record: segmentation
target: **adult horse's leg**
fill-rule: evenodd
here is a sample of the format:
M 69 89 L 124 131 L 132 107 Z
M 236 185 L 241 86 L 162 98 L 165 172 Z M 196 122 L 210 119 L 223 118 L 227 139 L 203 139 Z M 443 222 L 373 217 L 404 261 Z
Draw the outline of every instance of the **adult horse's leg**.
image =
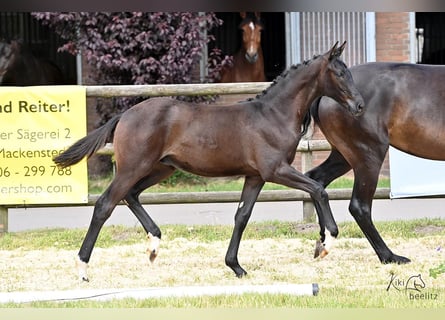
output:
M 334 180 L 348 172 L 351 168 L 351 167 L 342 155 L 334 147 L 329 156 L 323 163 L 316 167 L 305 173 L 305 175 L 318 182 L 325 188 Z M 325 241 L 325 227 L 326 227 L 323 215 L 322 209 L 316 200 L 312 197 L 318 218 L 320 229 L 320 241 L 317 241 L 314 257 L 318 257 L 323 251 L 322 243 Z
M 355 178 L 352 197 L 349 208 L 352 215 L 362 231 L 365 235 L 382 263 L 396 263 L 401 264 L 411 262 L 408 258 L 394 254 L 387 246 L 372 222 L 371 212 L 373 199 L 377 186 L 379 171 L 384 158 L 381 158 L 381 162 L 370 161 L 354 168 Z
M 237 258 L 239 247 L 243 232 L 244 231 L 252 212 L 253 207 L 262 188 L 265 182 L 261 177 L 255 176 L 245 177 L 245 180 L 239 204 L 235 217 L 235 225 L 225 259 L 225 263 L 234 271 L 237 277 L 244 277 L 247 273 L 240 265 Z
M 155 260 L 159 250 L 159 244 L 161 237 L 161 232 L 159 228 L 142 206 L 139 200 L 139 196 L 142 191 L 156 184 L 171 175 L 176 170 L 172 167 L 159 165 L 146 177 L 140 180 L 130 191 L 125 198 L 125 202 L 130 209 L 140 222 L 147 233 L 150 242 L 147 252 L 149 253 L 151 263 Z

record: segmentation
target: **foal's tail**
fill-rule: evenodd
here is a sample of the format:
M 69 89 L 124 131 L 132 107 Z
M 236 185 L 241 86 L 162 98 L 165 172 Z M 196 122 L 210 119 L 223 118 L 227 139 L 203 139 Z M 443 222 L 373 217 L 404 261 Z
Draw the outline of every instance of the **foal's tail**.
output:
M 52 160 L 59 166 L 63 168 L 76 164 L 80 161 L 85 157 L 89 157 L 105 145 L 114 132 L 114 130 L 121 117 L 121 114 L 118 114 L 111 119 L 104 125 L 94 130 L 86 136 L 76 142 L 66 150 Z

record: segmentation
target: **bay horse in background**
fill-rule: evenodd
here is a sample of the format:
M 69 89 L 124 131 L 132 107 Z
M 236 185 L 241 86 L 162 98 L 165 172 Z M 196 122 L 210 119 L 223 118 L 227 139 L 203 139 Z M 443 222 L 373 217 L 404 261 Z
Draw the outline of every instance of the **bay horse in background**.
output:
M 45 85 L 58 85 L 65 84 L 64 76 L 59 68 L 51 61 L 35 56 L 28 47 L 19 41 L 14 40 L 9 43 L 5 41 L 0 42 L 0 86 L 22 86 Z
M 247 224 L 258 195 L 266 181 L 272 182 L 309 192 L 320 209 L 326 228 L 325 244 L 328 249 L 339 231 L 333 219 L 326 192 L 321 185 L 296 170 L 292 165 L 298 143 L 306 130 L 307 114 L 313 101 L 323 95 L 331 96 L 353 115 L 359 115 L 363 109 L 363 100 L 354 85 L 350 72 L 339 58 L 346 44 L 339 47 L 337 42 L 328 52 L 300 65 L 294 66 L 284 73 L 266 90 L 255 98 L 225 106 L 211 106 L 185 102 L 169 98 L 151 98 L 134 106 L 78 141 L 53 160 L 60 168 L 74 165 L 85 157 L 89 157 L 112 139 L 114 147 L 116 166 L 116 174 L 110 185 L 96 202 L 91 222 L 78 254 L 78 269 L 80 278 L 88 281 L 86 267 L 101 228 L 122 199 L 142 224 L 150 240 L 149 249 L 150 261 L 154 261 L 158 253 L 161 231 L 139 202 L 139 196 L 142 191 L 168 177 L 177 169 L 204 176 L 246 176 L 235 219 L 235 224 L 225 261 L 239 278 L 247 274 L 238 262 L 238 251 L 242 235 Z
M 233 65 L 224 67 L 221 73 L 221 83 L 240 82 L 262 82 L 266 81 L 263 53 L 261 45 L 261 32 L 263 28 L 263 24 L 260 18 L 260 13 L 257 12 L 253 15 L 249 15 L 245 12 L 241 12 L 240 15 L 242 20 L 238 28 L 242 30 L 242 44 L 240 49 L 233 57 Z
M 373 224 L 371 213 L 373 197 L 375 193 L 381 167 L 390 144 L 400 150 L 415 156 L 435 160 L 445 160 L 445 110 L 444 101 L 445 79 L 445 66 L 439 66 L 398 63 L 368 63 L 350 68 L 355 83 L 365 101 L 366 111 L 360 118 L 352 117 L 337 104 L 334 100 L 324 97 L 315 102 L 311 109 L 313 117 L 332 147 L 330 154 L 322 164 L 306 173 L 307 176 L 319 182 L 326 187 L 335 179 L 352 169 L 354 173 L 354 182 L 352 195 L 349 207 L 350 212 L 375 251 L 381 262 L 402 264 L 410 262 L 408 258 L 394 254 L 388 247 Z M 323 228 L 325 212 L 315 203 L 321 228 Z

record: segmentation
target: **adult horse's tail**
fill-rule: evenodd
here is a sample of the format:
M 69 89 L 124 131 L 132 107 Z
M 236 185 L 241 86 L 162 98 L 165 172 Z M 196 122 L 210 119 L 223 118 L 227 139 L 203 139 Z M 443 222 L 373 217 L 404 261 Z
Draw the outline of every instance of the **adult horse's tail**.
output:
M 111 119 L 104 125 L 94 130 L 86 136 L 76 142 L 65 151 L 52 160 L 59 166 L 63 168 L 76 164 L 80 161 L 85 157 L 89 157 L 105 145 L 110 138 L 113 134 L 115 128 L 121 117 L 121 114 L 115 116 Z

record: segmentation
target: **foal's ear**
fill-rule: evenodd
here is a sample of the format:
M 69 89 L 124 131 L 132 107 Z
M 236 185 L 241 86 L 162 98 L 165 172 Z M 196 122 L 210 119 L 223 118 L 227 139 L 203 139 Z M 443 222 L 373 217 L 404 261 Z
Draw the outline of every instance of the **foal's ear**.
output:
M 337 48 L 339 42 L 337 41 L 334 46 L 333 46 L 329 52 L 329 60 L 331 60 L 334 58 L 338 58 L 342 53 L 346 45 L 346 41 L 344 41 L 344 42 L 341 46 Z

